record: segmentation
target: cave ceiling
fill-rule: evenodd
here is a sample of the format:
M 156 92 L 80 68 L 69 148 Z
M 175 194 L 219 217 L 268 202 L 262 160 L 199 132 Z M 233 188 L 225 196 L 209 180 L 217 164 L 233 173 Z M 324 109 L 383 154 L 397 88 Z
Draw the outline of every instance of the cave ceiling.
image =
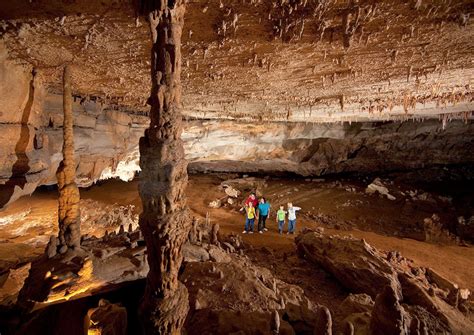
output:
M 183 105 L 185 118 L 245 119 L 313 122 L 402 119 L 409 118 L 471 118 L 474 107 L 474 29 L 472 24 L 474 7 L 473 1 L 411 0 L 403 1 L 347 0 L 192 0 L 188 4 L 183 33 L 182 60 Z M 137 17 L 132 1 L 31 0 L 27 1 L 3 1 L 0 5 L 0 47 L 6 51 L 11 61 L 35 72 L 48 92 L 60 93 L 60 78 L 64 64 L 73 64 L 74 93 L 85 99 L 95 99 L 105 104 L 136 112 L 147 112 L 146 102 L 150 89 L 150 42 L 148 25 L 144 17 Z

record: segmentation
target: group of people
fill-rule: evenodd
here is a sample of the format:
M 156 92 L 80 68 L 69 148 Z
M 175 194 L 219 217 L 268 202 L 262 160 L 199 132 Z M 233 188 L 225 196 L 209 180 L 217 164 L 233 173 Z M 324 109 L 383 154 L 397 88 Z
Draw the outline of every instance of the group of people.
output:
M 263 197 L 258 200 L 255 194 L 251 193 L 249 197 L 245 201 L 243 209 L 245 209 L 246 217 L 245 226 L 243 234 L 252 234 L 254 231 L 254 226 L 256 218 L 258 217 L 258 233 L 262 234 L 264 232 L 269 230 L 266 227 L 266 220 L 270 217 L 271 209 L 270 203 Z M 275 217 L 278 227 L 279 234 L 283 233 L 286 217 L 288 220 L 288 225 L 287 234 L 294 234 L 296 227 L 296 212 L 302 208 L 294 206 L 291 202 L 286 205 L 288 206 L 286 212 L 283 205 L 279 207 L 279 209 L 276 213 Z

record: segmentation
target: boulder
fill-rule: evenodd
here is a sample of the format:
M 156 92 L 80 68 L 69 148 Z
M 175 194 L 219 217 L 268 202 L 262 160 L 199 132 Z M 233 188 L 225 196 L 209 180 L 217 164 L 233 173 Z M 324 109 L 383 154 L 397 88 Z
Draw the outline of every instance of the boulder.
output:
M 458 218 L 458 222 L 456 228 L 456 232 L 458 236 L 465 240 L 469 241 L 474 242 L 474 216 L 471 216 L 469 220 L 464 219 L 462 216 Z
M 210 202 L 208 206 L 211 208 L 220 208 L 222 205 L 222 203 L 220 199 L 216 199 L 216 200 Z
M 222 249 L 213 245 L 211 245 L 210 244 L 208 253 L 210 258 L 213 262 L 226 263 L 230 262 L 231 260 L 230 256 Z
M 344 299 L 339 307 L 339 313 L 345 317 L 349 315 L 354 313 L 358 313 L 371 312 L 374 305 L 374 302 L 370 296 L 366 294 L 349 294 L 349 296 Z
M 31 263 L 27 263 L 23 265 L 16 268 L 11 268 L 6 271 L 0 275 L 0 305 L 1 307 L 14 305 L 17 301 L 17 298 L 20 291 L 23 286 L 26 279 L 28 277 L 31 266 Z
M 472 333 L 474 323 L 460 311 L 468 313 L 469 309 L 462 298 L 458 286 L 430 269 L 425 270 L 414 266 L 397 252 L 383 253 L 372 247 L 362 240 L 336 236 L 326 236 L 315 232 L 305 231 L 296 238 L 297 248 L 300 255 L 317 264 L 333 275 L 341 284 L 351 291 L 365 293 L 371 297 L 377 296 L 370 316 L 368 312 L 372 300 L 359 295 L 357 299 L 350 297 L 343 302 L 341 310 L 342 317 L 353 309 L 359 309 L 359 313 L 351 313 L 342 322 L 350 322 L 354 327 L 354 334 L 367 334 L 369 330 L 371 334 L 408 334 L 411 329 L 415 335 L 428 333 L 439 334 L 445 333 L 462 334 Z M 463 291 L 464 298 L 469 295 L 468 291 Z M 380 287 L 380 283 L 384 283 L 385 287 Z
M 59 240 L 56 236 L 52 235 L 51 235 L 45 251 L 48 258 L 53 258 L 57 253 L 57 249 L 59 241 Z
M 399 291 L 399 285 L 396 277 L 396 273 L 388 261 L 387 262 L 383 254 L 378 251 L 363 240 L 345 237 L 334 236 L 328 237 L 316 232 L 308 232 L 298 235 L 296 239 L 297 248 L 299 255 L 320 266 L 335 277 L 343 286 L 355 293 L 365 293 L 374 298 L 381 292 L 384 287 L 388 285 L 393 287 L 395 291 Z
M 240 191 L 233 187 L 229 185 L 224 184 L 223 186 L 224 188 L 225 193 L 230 197 L 233 198 L 238 198 L 241 193 Z
M 208 261 L 210 257 L 208 251 L 204 248 L 200 246 L 188 243 L 184 244 L 184 245 L 182 250 L 185 263 L 186 262 L 201 262 Z
M 125 308 L 119 305 L 111 303 L 105 299 L 101 299 L 97 308 L 89 309 L 85 317 L 84 322 L 85 333 L 97 335 L 127 335 L 127 312 Z
M 376 178 L 372 183 L 368 185 L 366 189 L 366 193 L 369 194 L 378 193 L 385 196 L 390 200 L 397 200 L 394 196 L 390 194 L 388 189 L 382 182 L 379 178 Z
M 392 286 L 388 285 L 383 289 L 382 293 L 377 296 L 372 313 L 372 317 L 370 323 L 370 330 L 371 334 L 376 335 L 382 334 L 387 335 L 403 335 L 408 334 L 408 315 L 400 303 L 398 293 L 394 290 Z
M 332 335 L 332 319 L 331 314 L 328 308 L 324 306 L 323 306 L 318 309 L 316 319 L 313 335 Z
M 374 305 L 374 302 L 370 296 L 366 294 L 349 294 L 349 296 L 345 298 L 339 307 L 339 315 L 345 325 L 346 333 L 351 334 L 351 331 L 356 334 L 366 334 L 369 332 L 369 328 L 372 310 Z

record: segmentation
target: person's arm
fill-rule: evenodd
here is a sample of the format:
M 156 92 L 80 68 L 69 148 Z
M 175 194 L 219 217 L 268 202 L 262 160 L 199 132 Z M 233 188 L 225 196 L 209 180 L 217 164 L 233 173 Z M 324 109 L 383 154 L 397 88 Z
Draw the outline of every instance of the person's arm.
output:
M 302 208 L 293 206 L 293 209 L 296 211 L 302 210 L 300 209 Z

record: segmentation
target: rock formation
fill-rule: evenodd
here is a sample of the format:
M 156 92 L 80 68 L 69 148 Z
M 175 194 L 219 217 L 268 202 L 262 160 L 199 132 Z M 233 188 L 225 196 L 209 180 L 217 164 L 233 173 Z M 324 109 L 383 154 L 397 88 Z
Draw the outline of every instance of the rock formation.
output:
M 315 326 L 313 334 L 316 335 L 332 335 L 332 319 L 331 314 L 328 308 L 323 306 L 318 309 L 316 319 Z
M 184 21 L 185 1 L 142 1 L 140 10 L 147 14 L 152 37 L 151 64 L 152 89 L 149 101 L 151 105 L 150 118 L 150 126 L 145 132 L 145 136 L 140 139 L 140 165 L 142 172 L 139 187 L 143 208 L 139 223 L 147 245 L 149 270 L 146 289 L 141 308 L 142 320 L 147 334 L 180 334 L 189 307 L 187 289 L 178 281 L 178 274 L 183 258 L 181 248 L 188 237 L 191 221 L 186 204 L 185 193 L 187 182 L 187 167 L 181 135 L 182 130 L 180 106 L 181 88 L 180 80 L 181 70 L 181 35 Z
M 474 329 L 473 321 L 458 306 L 458 299 L 452 299 L 453 296 L 459 297 L 459 287 L 429 269 L 415 268 L 397 252 L 390 252 L 386 254 L 372 247 L 362 240 L 355 239 L 350 237 L 326 236 L 316 232 L 306 231 L 297 237 L 296 241 L 299 254 L 327 271 L 338 281 L 350 291 L 368 294 L 375 298 L 375 303 L 371 312 L 370 323 L 371 334 L 410 334 L 410 330 L 417 329 L 422 334 L 424 328 L 433 333 L 446 333 L 464 334 Z M 358 324 L 353 324 L 355 334 L 358 330 Z M 353 311 L 361 310 L 358 305 Z M 369 309 L 371 304 L 364 303 Z M 367 326 L 362 324 L 363 330 Z M 350 322 L 350 318 L 345 319 Z
M 68 65 L 64 67 L 63 82 L 63 108 L 64 112 L 63 133 L 64 137 L 63 146 L 63 159 L 58 169 L 57 174 L 59 197 L 58 215 L 59 223 L 59 243 L 58 247 L 60 253 L 65 253 L 68 248 L 79 248 L 81 236 L 80 229 L 80 212 L 79 205 L 80 197 L 79 190 L 75 182 L 76 170 L 74 155 L 73 121 L 72 104 L 71 67 Z
M 111 303 L 105 299 L 101 299 L 98 304 L 98 307 L 89 310 L 84 321 L 86 334 L 101 335 L 127 335 L 127 312 L 125 308 Z
M 328 238 L 324 235 L 308 233 L 297 236 L 296 241 L 299 254 L 311 261 L 321 265 L 337 278 L 341 283 L 355 293 L 365 293 L 375 298 L 385 286 L 390 286 L 396 289 L 399 285 L 396 277 L 396 273 L 388 262 L 381 256 L 377 250 L 364 241 L 352 239 Z
M 372 335 L 383 333 L 389 335 L 393 335 L 408 334 L 409 317 L 402 306 L 401 306 L 398 294 L 391 286 L 386 286 L 378 296 L 377 296 L 373 310 L 371 319 L 370 328 Z

